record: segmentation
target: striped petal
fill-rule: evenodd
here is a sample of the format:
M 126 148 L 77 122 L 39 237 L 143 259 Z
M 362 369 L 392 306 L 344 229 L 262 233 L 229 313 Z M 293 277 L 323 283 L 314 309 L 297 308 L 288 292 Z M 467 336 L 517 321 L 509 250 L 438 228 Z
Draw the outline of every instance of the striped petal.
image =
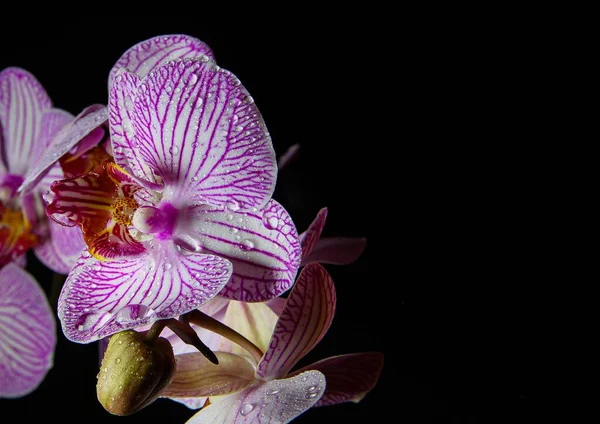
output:
M 200 353 L 196 352 L 176 356 L 177 366 L 177 371 L 170 385 L 162 392 L 162 396 L 183 398 L 217 396 L 238 392 L 254 382 L 254 368 L 248 361 L 237 355 L 225 352 L 215 352 L 219 362 L 216 366 Z
M 92 105 L 83 110 L 69 125 L 64 126 L 60 132 L 54 136 L 42 155 L 36 160 L 31 165 L 20 188 L 21 192 L 29 190 L 42 179 L 48 171 L 61 157 L 69 152 L 76 146 L 81 145 L 78 149 L 80 153 L 91 148 L 101 141 L 104 136 L 104 131 L 101 127 L 104 122 L 106 122 L 108 114 L 106 107 L 101 105 Z
M 40 286 L 29 274 L 14 264 L 9 264 L 0 270 L 0 398 L 13 398 L 26 395 L 37 388 L 53 364 L 53 357 L 56 341 L 54 315 Z
M 294 373 L 298 374 L 308 370 L 317 370 L 321 372 L 325 375 L 327 382 L 327 387 L 325 393 L 315 407 L 332 405 L 345 402 L 352 402 L 357 403 L 361 401 L 368 392 L 374 388 L 382 371 L 384 360 L 384 354 L 376 352 L 341 355 L 325 359 L 310 365 Z
M 220 295 L 230 299 L 255 302 L 265 301 L 278 296 L 289 289 L 292 285 L 298 269 L 300 260 L 300 248 L 295 227 L 290 217 L 283 207 L 272 199 L 263 209 L 252 212 L 219 211 L 207 206 L 194 207 L 187 211 L 187 215 L 180 219 L 176 233 L 191 236 L 205 252 L 225 257 L 233 263 L 233 277 Z
M 309 255 L 319 239 L 325 224 L 328 212 L 327 208 L 322 208 L 318 213 L 316 217 L 309 227 L 306 232 L 302 233 L 299 237 L 301 242 L 302 250 L 302 258 L 306 257 Z
M 161 177 L 166 187 L 163 199 L 177 205 L 201 202 L 234 210 L 262 207 L 270 198 L 274 190 L 276 175 L 276 162 L 271 140 L 261 116 L 251 97 L 236 77 L 205 57 L 206 61 L 198 59 L 186 59 L 164 64 L 141 80 L 134 74 L 122 72 L 117 75 L 110 91 L 109 105 L 111 138 L 113 142 L 113 151 L 126 158 L 133 173 L 138 177 L 152 180 L 148 167 Z
M 14 174 L 24 175 L 31 164 L 31 154 L 37 147 L 40 123 L 43 111 L 51 107 L 52 103 L 42 86 L 32 74 L 20 68 L 8 68 L 0 72 L 0 125 L 3 132 L 3 154 L 8 171 Z
M 358 259 L 364 251 L 366 247 L 366 238 L 334 237 L 332 238 L 323 238 L 319 239 L 308 256 L 303 256 L 302 261 L 302 265 L 314 262 L 325 263 L 339 265 L 347 265 L 352 263 Z
M 326 333 L 333 319 L 336 303 L 335 289 L 331 278 L 324 268 L 318 264 L 310 264 L 303 269 L 287 300 L 283 311 L 276 325 L 269 347 L 258 366 L 257 377 L 266 380 L 285 376 L 296 363 L 313 349 Z
M 119 59 L 110 71 L 109 86 L 116 75 L 118 70 L 123 68 L 142 77 L 146 76 L 149 72 L 166 62 L 182 58 L 192 58 L 196 57 L 207 56 L 214 60 L 213 52 L 207 44 L 193 37 L 185 35 L 166 35 L 164 36 L 157 36 L 139 43 L 127 50 Z
M 291 378 L 271 381 L 253 386 L 236 394 L 219 398 L 211 398 L 212 404 L 204 408 L 189 420 L 188 424 L 204 423 L 219 424 L 245 424 L 256 423 L 281 424 L 289 422 L 313 406 L 321 398 L 326 386 L 325 377 L 319 371 L 309 371 Z
M 153 246 L 148 255 L 136 258 L 102 262 L 95 259 L 85 252 L 69 275 L 60 295 L 58 313 L 66 337 L 75 342 L 88 343 L 123 330 L 140 327 L 161 319 L 177 317 L 199 307 L 217 294 L 230 278 L 231 265 L 227 260 L 210 255 L 198 254 L 185 254 L 176 250 L 171 242 Z
M 34 252 L 37 257 L 45 266 L 58 273 L 64 274 L 68 274 L 75 265 L 81 253 L 86 247 L 82 237 L 81 230 L 76 227 L 65 227 L 49 219 L 48 224 L 49 236 L 46 240 L 34 248 Z

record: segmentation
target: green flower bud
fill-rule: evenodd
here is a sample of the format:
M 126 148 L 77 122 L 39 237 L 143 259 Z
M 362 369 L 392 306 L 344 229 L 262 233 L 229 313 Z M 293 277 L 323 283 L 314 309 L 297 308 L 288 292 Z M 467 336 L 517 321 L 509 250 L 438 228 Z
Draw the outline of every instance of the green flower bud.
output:
M 129 415 L 143 408 L 153 402 L 170 383 L 174 377 L 176 366 L 172 347 L 168 340 L 161 337 L 152 342 L 151 346 L 144 341 L 144 335 L 131 330 L 112 335 L 103 358 L 97 384 L 97 396 L 99 401 L 108 412 L 117 415 Z

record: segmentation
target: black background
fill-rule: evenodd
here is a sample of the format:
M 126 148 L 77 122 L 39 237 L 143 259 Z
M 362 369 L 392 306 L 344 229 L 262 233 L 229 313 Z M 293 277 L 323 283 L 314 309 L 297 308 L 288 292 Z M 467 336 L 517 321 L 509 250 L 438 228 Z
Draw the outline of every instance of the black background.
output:
M 405 132 L 412 108 L 419 110 L 423 104 L 407 104 L 399 93 L 407 87 L 420 89 L 431 73 L 404 78 L 401 68 L 413 66 L 397 44 L 384 52 L 384 57 L 403 61 L 401 66 L 386 67 L 363 35 L 353 30 L 328 31 L 309 26 L 256 33 L 250 28 L 205 30 L 201 22 L 189 19 L 152 17 L 143 21 L 99 18 L 35 27 L 1 31 L 0 68 L 19 65 L 33 73 L 46 89 L 56 106 L 76 114 L 91 103 L 106 103 L 107 74 L 116 60 L 132 45 L 156 35 L 184 33 L 209 43 L 220 66 L 234 72 L 253 96 L 270 131 L 278 156 L 294 143 L 303 145 L 299 160 L 279 175 L 275 198 L 285 206 L 302 232 L 322 206 L 330 207 L 324 235 L 368 237 L 368 248 L 358 262 L 346 267 L 326 266 L 336 282 L 338 306 L 334 323 L 326 337 L 302 364 L 337 354 L 365 351 L 384 351 L 386 364 L 377 387 L 360 403 L 309 410 L 295 422 L 440 422 L 489 422 L 501 416 L 518 423 L 528 417 L 530 402 L 527 347 L 532 329 L 522 318 L 529 294 L 519 297 L 519 288 L 499 263 L 486 256 L 486 238 L 496 234 L 482 223 L 481 232 L 461 227 L 466 221 L 491 205 L 472 202 L 482 186 L 467 190 L 459 186 L 469 178 L 465 170 L 445 163 L 445 158 L 461 156 L 439 140 L 435 121 L 420 121 L 422 132 Z M 0 411 L 20 414 L 18 420 L 58 419 L 62 422 L 185 422 L 194 412 L 167 400 L 160 400 L 132 417 L 114 417 L 105 412 L 96 400 L 97 346 L 69 343 L 59 331 L 55 365 L 37 391 L 21 400 L 0 400 Z M 30 254 L 28 268 L 49 293 L 52 278 Z M 433 102 L 435 93 L 426 92 L 427 100 Z M 392 175 L 380 176 L 382 168 Z

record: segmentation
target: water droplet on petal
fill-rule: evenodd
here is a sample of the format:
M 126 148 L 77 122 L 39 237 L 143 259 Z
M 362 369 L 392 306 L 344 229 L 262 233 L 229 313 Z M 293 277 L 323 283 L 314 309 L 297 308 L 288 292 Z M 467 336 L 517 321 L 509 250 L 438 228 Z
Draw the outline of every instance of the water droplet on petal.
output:
M 246 403 L 244 404 L 243 404 L 240 410 L 240 414 L 243 416 L 247 416 L 250 412 L 251 413 L 254 408 L 254 407 L 252 404 Z
M 252 240 L 248 239 L 247 239 L 243 241 L 244 249 L 247 250 L 251 250 L 255 248 L 255 244 Z
M 163 264 L 165 265 L 163 266 L 165 270 L 168 270 L 172 268 L 172 265 L 171 264 L 167 262 L 168 263 Z
M 305 396 L 306 399 L 310 399 L 314 398 L 319 394 L 317 393 L 307 393 Z
M 171 146 L 169 150 L 173 155 L 178 154 L 179 150 L 180 149 L 176 146 Z
M 309 393 L 313 393 L 317 391 L 318 389 L 318 387 L 316 386 L 311 386 L 309 387 L 308 387 L 306 391 Z
M 274 395 L 280 392 L 276 389 L 272 389 L 266 392 L 267 395 Z
M 240 206 L 238 202 L 234 200 L 231 200 L 227 202 L 225 206 L 226 208 L 232 211 L 236 211 L 240 209 Z

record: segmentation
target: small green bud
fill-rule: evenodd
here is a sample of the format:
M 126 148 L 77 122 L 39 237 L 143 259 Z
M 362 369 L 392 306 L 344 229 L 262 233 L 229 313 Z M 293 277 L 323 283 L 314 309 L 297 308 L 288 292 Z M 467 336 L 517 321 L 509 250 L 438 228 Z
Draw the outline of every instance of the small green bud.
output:
M 115 334 L 111 337 L 103 358 L 97 384 L 97 396 L 99 401 L 108 412 L 117 415 L 129 415 L 143 408 L 153 402 L 170 383 L 175 375 L 176 365 L 171 344 L 167 339 L 160 337 L 149 345 L 144 340 L 144 335 L 131 330 Z

